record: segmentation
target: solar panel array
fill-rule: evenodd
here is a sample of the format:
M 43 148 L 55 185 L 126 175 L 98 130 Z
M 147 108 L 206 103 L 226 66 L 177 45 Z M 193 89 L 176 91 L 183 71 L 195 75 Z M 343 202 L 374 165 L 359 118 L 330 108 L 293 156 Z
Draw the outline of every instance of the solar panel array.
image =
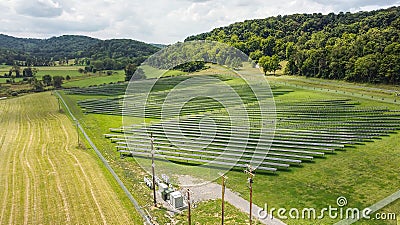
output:
M 350 99 L 341 99 L 276 102 L 276 108 L 260 110 L 260 99 L 267 100 L 272 98 L 270 92 L 256 98 L 247 85 L 243 84 L 232 85 L 233 89 L 240 95 L 250 122 L 250 127 L 245 127 L 235 122 L 243 118 L 231 116 L 225 106 L 212 98 L 203 97 L 195 98 L 184 104 L 183 108 L 179 101 L 179 95 L 183 97 L 189 93 L 187 89 L 178 90 L 176 101 L 169 108 L 171 112 L 163 110 L 163 104 L 171 89 L 178 83 L 186 78 L 182 77 L 177 80 L 171 79 L 161 80 L 147 97 L 144 115 L 141 107 L 135 107 L 135 102 L 141 100 L 146 94 L 137 89 L 137 94 L 103 99 L 88 99 L 79 102 L 80 107 L 87 113 L 135 116 L 156 119 L 164 118 L 157 123 L 135 125 L 109 129 L 110 133 L 104 135 L 116 144 L 116 148 L 121 154 L 147 158 L 151 157 L 150 146 L 150 132 L 153 136 L 156 150 L 154 155 L 156 159 L 193 164 L 204 164 L 216 166 L 232 166 L 240 168 L 255 163 L 260 166 L 256 169 L 271 172 L 288 169 L 311 161 L 315 158 L 323 158 L 328 154 L 332 154 L 347 147 L 378 139 L 397 131 L 400 125 L 400 113 L 386 108 L 370 107 L 362 107 Z M 78 91 L 74 90 L 69 94 L 84 94 L 101 95 L 101 88 Z M 283 95 L 292 91 L 279 87 L 273 87 L 272 92 L 274 96 Z M 105 88 L 105 93 L 122 94 L 119 86 Z M 266 121 L 272 122 L 269 126 L 274 128 L 261 131 L 262 123 Z M 201 85 L 206 93 L 208 83 L 205 81 Z M 176 110 L 180 111 L 178 118 L 172 113 Z M 271 120 L 270 116 L 276 116 L 276 120 Z M 224 93 L 215 93 L 223 97 Z M 144 86 L 149 81 L 142 81 Z M 266 135 L 260 137 L 261 132 Z

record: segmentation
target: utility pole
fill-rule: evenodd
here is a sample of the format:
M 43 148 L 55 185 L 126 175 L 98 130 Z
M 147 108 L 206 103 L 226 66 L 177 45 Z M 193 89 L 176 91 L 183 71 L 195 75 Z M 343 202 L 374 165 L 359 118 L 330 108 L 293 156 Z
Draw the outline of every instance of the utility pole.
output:
M 224 199 L 225 195 L 226 181 L 227 177 L 223 175 L 222 176 L 222 199 L 221 208 L 222 208 L 221 215 L 221 224 L 223 225 L 224 223 Z
M 153 135 L 151 132 L 150 134 L 151 148 L 152 164 L 152 180 L 153 186 L 152 184 L 153 193 L 153 197 L 154 199 L 153 198 L 154 207 L 157 207 L 156 197 L 155 180 L 155 171 L 154 154 L 154 140 Z
M 191 210 L 190 195 L 190 191 L 191 190 L 187 189 L 187 193 L 188 209 L 188 225 L 191 225 Z
M 77 134 L 78 146 L 79 148 L 80 144 L 79 131 L 79 122 L 77 119 L 75 120 L 76 124 Z
M 250 204 L 249 209 L 250 207 L 249 212 L 249 224 L 252 225 L 252 189 L 253 177 L 255 176 L 253 172 L 255 170 L 251 165 L 247 165 L 247 170 L 246 168 L 245 173 L 247 173 L 249 177 L 248 180 L 250 192 Z
M 60 99 L 61 98 L 57 97 L 58 103 L 59 112 L 61 112 L 61 106 Z

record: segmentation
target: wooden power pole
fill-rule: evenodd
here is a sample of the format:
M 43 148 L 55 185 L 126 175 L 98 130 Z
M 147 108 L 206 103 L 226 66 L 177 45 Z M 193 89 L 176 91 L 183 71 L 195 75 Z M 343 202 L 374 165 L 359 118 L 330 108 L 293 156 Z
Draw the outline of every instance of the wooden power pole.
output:
M 80 147 L 80 143 L 79 130 L 79 122 L 77 119 L 75 120 L 76 124 L 77 135 L 78 149 Z
M 58 103 L 59 112 L 61 112 L 61 104 L 60 99 L 61 98 L 57 97 Z
M 150 134 L 151 148 L 152 165 L 152 182 L 153 186 L 152 184 L 153 194 L 153 199 L 154 207 L 157 207 L 156 197 L 155 180 L 155 171 L 154 154 L 154 142 L 153 135 L 152 133 Z
M 221 224 L 223 225 L 224 223 L 224 201 L 225 203 L 224 199 L 225 195 L 226 181 L 227 177 L 223 175 L 222 176 L 222 198 L 221 209 L 222 207 L 221 214 Z
M 245 173 L 247 173 L 249 177 L 248 179 L 250 194 L 250 198 L 249 215 L 249 224 L 252 225 L 252 190 L 253 192 L 252 188 L 253 178 L 255 176 L 253 172 L 254 170 L 251 165 L 247 165 L 247 170 L 246 168 Z
M 191 190 L 187 189 L 187 193 L 188 209 L 188 225 L 191 225 L 191 210 L 190 195 L 190 191 Z

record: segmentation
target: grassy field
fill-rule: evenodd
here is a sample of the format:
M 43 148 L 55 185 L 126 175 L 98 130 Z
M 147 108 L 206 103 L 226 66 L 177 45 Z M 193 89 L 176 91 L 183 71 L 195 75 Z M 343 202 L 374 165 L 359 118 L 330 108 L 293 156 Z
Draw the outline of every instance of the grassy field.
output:
M 302 87 L 308 89 L 315 90 L 319 90 L 325 92 L 341 92 L 342 95 L 349 95 L 353 97 L 364 98 L 381 101 L 392 103 L 400 101 L 400 96 L 397 95 L 400 93 L 400 87 L 392 85 L 377 85 L 367 84 L 351 83 L 343 81 L 335 80 L 324 80 L 316 78 L 310 78 L 299 76 L 289 76 L 284 75 L 280 76 L 269 76 L 268 79 L 273 83 L 278 83 L 286 85 L 290 85 L 293 87 Z
M 116 71 L 111 75 L 104 75 L 106 74 L 98 75 L 88 75 L 86 76 L 73 78 L 69 81 L 64 83 L 63 86 L 67 88 L 72 87 L 86 87 L 94 85 L 99 85 L 112 83 L 116 83 L 120 81 L 124 81 L 125 79 L 125 75 L 124 71 L 120 70 L 122 71 Z
M 210 200 L 205 202 L 201 202 L 196 208 L 192 209 L 192 224 L 210 225 L 221 224 L 221 199 L 217 200 Z M 238 211 L 234 206 L 228 203 L 225 203 L 224 224 L 231 225 L 245 225 L 249 224 L 249 220 L 248 215 Z M 180 225 L 187 224 L 187 214 L 181 214 L 174 218 L 176 224 Z M 259 225 L 262 224 L 258 221 L 251 221 L 255 225 Z
M 40 79 L 45 75 L 57 76 L 61 76 L 66 77 L 68 74 L 71 78 L 75 77 L 79 77 L 84 75 L 83 74 L 78 72 L 79 67 L 80 68 L 83 68 L 83 66 L 58 66 L 54 67 L 34 67 L 38 69 L 38 71 L 36 75 L 37 78 Z
M 7 81 L 8 80 L 10 79 L 8 78 L 0 78 L 0 84 L 3 84 L 1 83 L 5 84 Z M 15 78 L 15 82 L 18 82 L 23 80 L 23 78 Z
M 77 147 L 76 131 L 70 120 L 65 114 L 58 112 L 57 99 L 48 92 L 33 94 L 6 100 L 0 100 L 0 224 L 118 224 L 142 224 L 141 219 L 116 183 L 91 150 Z
M 167 70 L 157 69 L 148 65 L 141 65 L 140 67 L 144 72 L 146 74 L 146 78 L 149 79 L 154 78 L 158 78 L 161 76 L 177 76 L 182 75 L 187 73 L 177 70 Z
M 11 66 L 6 65 L 2 64 L 1 66 L 0 64 L 0 75 L 4 75 L 5 73 L 8 74 L 8 73 L 11 68 Z
M 36 75 L 37 79 L 41 80 L 44 75 L 59 76 L 65 77 L 68 75 L 72 78 L 69 80 L 64 79 L 62 86 L 67 88 L 76 87 L 86 87 L 96 85 L 100 85 L 120 82 L 125 80 L 125 74 L 123 70 L 113 71 L 111 75 L 107 75 L 106 72 L 97 72 L 96 74 L 88 73 L 86 74 L 77 72 L 80 67 L 74 66 L 57 66 L 53 67 L 38 67 L 38 72 Z M 15 78 L 16 84 L 8 84 L 6 83 L 9 78 L 0 78 L 0 95 L 9 95 L 13 92 L 18 92 L 19 94 L 27 92 L 32 91 L 33 87 L 32 85 L 25 83 L 21 84 L 17 83 L 23 80 L 22 78 Z M 0 75 L 2 70 L 7 71 L 10 69 L 7 66 L 3 65 L 0 68 Z M 45 88 L 52 88 L 51 86 Z
M 45 75 L 57 76 L 61 76 L 65 77 L 68 75 L 71 77 L 76 77 L 83 76 L 83 74 L 79 73 L 78 70 L 79 68 L 83 68 L 83 66 L 40 66 L 38 67 L 32 67 L 37 69 L 38 70 L 36 76 L 39 80 L 40 79 Z M 0 73 L 1 75 L 8 74 L 9 70 L 10 70 L 12 66 L 2 65 L 0 67 Z M 22 72 L 25 67 L 21 67 L 21 74 Z

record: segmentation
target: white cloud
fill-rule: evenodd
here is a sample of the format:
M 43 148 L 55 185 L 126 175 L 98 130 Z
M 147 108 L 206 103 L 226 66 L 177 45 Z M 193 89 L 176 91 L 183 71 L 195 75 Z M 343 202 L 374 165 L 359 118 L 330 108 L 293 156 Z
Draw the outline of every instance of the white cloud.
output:
M 271 16 L 284 15 L 295 13 L 311 13 L 316 12 L 327 13 L 331 12 L 369 10 L 392 5 L 400 5 L 400 0 L 385 0 L 381 1 L 367 0 L 294 0 L 286 1 L 264 0 L 156 0 L 151 1 L 123 0 L 33 0 L 1 0 L 0 6 L 3 10 L 0 16 L 1 27 L 0 32 L 11 35 L 27 37 L 47 37 L 65 34 L 81 34 L 105 39 L 110 38 L 128 38 L 157 43 L 172 43 L 183 40 L 186 36 L 208 31 L 214 28 L 247 19 L 264 18 Z
M 34 17 L 45 17 L 49 18 L 56 17 L 61 15 L 63 10 L 62 9 L 59 3 L 60 2 L 55 2 L 52 0 L 30 0 L 28 1 L 18 0 L 15 6 L 15 11 L 20 14 L 29 16 Z

